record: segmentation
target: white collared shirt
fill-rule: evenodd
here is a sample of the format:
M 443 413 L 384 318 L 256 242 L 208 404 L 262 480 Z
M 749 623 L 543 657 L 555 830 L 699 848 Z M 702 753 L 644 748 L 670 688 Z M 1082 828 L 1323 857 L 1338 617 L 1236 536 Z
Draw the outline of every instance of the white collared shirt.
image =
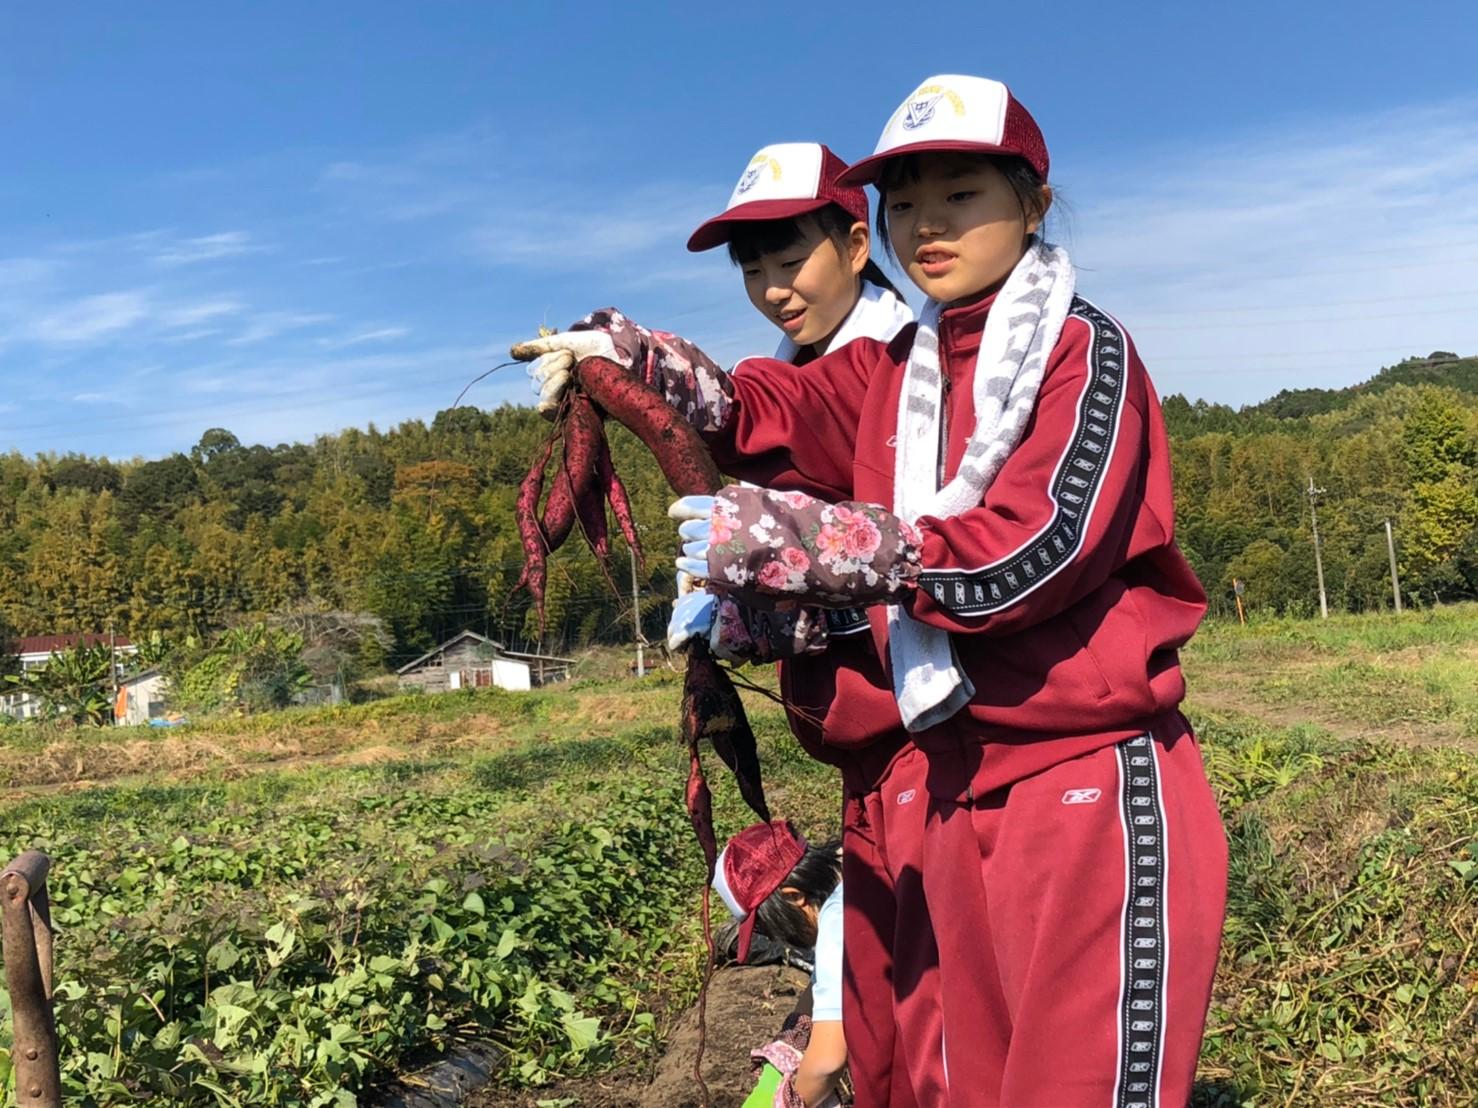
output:
M 822 354 L 826 354 L 838 349 L 857 338 L 871 338 L 886 342 L 892 339 L 904 326 L 914 321 L 914 314 L 905 302 L 891 291 L 864 280 L 861 286 L 861 294 Z M 776 359 L 794 363 L 799 354 L 799 347 L 788 337 L 783 337 L 774 355 Z

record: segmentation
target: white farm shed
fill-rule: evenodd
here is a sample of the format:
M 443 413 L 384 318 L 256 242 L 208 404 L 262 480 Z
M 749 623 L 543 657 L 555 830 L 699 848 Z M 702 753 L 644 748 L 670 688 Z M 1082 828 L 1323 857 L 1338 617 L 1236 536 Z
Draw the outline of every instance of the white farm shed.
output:
M 167 679 L 159 669 L 152 668 L 119 681 L 114 711 L 115 723 L 122 725 L 139 725 L 164 716 L 166 711 Z
M 510 651 L 497 642 L 470 630 L 465 630 L 396 671 L 401 688 L 415 687 L 434 693 L 470 688 L 496 687 L 512 691 L 522 691 L 567 678 L 572 659 Z

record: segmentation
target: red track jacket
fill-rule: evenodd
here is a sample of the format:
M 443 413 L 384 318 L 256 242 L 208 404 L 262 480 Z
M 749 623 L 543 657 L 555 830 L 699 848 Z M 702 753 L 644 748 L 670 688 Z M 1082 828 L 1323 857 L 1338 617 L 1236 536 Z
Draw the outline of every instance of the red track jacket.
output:
M 1191 637 L 1205 610 L 1205 594 L 1173 539 L 1174 510 L 1169 448 L 1156 395 L 1129 337 L 1118 322 L 1079 297 L 1048 362 L 1032 421 L 977 508 L 949 519 L 922 517 L 922 575 L 903 599 L 917 619 L 952 632 L 957 655 L 977 690 L 973 701 L 951 720 L 910 737 L 903 729 L 887 670 L 886 613 L 881 604 L 868 610 L 872 635 L 835 639 L 827 652 L 783 663 L 780 679 L 797 733 L 814 756 L 841 766 L 852 789 L 867 789 L 909 739 L 929 751 L 967 750 L 977 795 L 1165 723 L 1185 695 L 1177 649 Z M 910 325 L 889 344 L 863 338 L 801 367 L 770 359 L 748 359 L 737 366 L 732 377 L 734 409 L 721 430 L 707 435 L 721 470 L 757 484 L 796 489 L 829 501 L 860 500 L 892 509 L 897 406 L 914 330 Z M 990 300 L 944 312 L 938 329 L 947 403 L 943 480 L 954 476 L 974 425 L 971 379 Z

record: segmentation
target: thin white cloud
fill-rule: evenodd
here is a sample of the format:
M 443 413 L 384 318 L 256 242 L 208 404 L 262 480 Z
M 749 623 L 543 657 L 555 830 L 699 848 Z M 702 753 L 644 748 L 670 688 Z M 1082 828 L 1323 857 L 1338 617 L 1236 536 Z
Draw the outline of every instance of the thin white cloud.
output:
M 255 241 L 250 233 L 242 230 L 232 230 L 198 237 L 182 239 L 171 242 L 151 254 L 152 260 L 162 265 L 171 266 L 185 265 L 265 252 L 269 247 Z
M 244 351 L 233 360 L 172 371 L 160 401 L 144 410 L 101 412 L 88 419 L 87 437 L 92 452 L 118 454 L 118 436 L 134 441 L 141 432 L 165 437 L 170 444 L 189 444 L 208 426 L 227 426 L 247 441 L 305 441 L 346 426 L 393 425 L 407 418 L 428 417 L 451 401 L 472 376 L 502 360 L 511 336 L 486 345 L 437 347 L 397 353 L 361 353 L 348 356 L 269 356 L 256 359 Z M 41 413 L 28 412 L 25 422 L 0 422 L 0 443 L 12 444 L 18 435 L 51 437 L 75 428 L 75 422 L 53 411 Z M 498 402 L 498 390 L 483 387 L 468 399 L 487 405 Z
M 92 342 L 130 328 L 146 318 L 150 311 L 147 293 L 138 290 L 92 295 L 72 302 L 37 319 L 30 325 L 26 337 L 42 343 L 67 344 Z
M 49 281 L 56 273 L 61 265 L 55 258 L 33 257 L 12 257 L 0 259 L 0 287 L 7 290 L 32 288 Z
M 173 345 L 195 342 L 225 333 L 219 328 L 200 328 L 192 330 L 173 332 L 162 336 L 162 341 Z
M 327 313 L 273 311 L 262 313 L 248 320 L 244 329 L 227 341 L 228 345 L 238 346 L 258 343 L 285 333 L 332 321 L 334 317 Z
M 411 332 L 407 327 L 396 326 L 380 328 L 351 334 L 337 338 L 327 338 L 319 340 L 319 344 L 322 348 L 333 350 L 368 344 L 392 341 L 408 336 Z
M 694 227 L 712 213 L 695 203 L 692 189 L 678 186 L 660 186 L 602 198 L 599 205 L 570 199 L 568 203 L 541 201 L 529 196 L 522 203 L 500 206 L 509 214 L 483 222 L 470 236 L 476 254 L 486 263 L 542 270 L 584 271 L 620 262 L 638 277 L 644 270 L 673 272 L 672 259 L 684 257 L 686 239 Z M 676 272 L 688 274 L 692 271 L 678 266 Z
M 245 305 L 237 299 L 217 299 L 168 308 L 161 311 L 158 318 L 161 325 L 168 328 L 195 327 L 205 322 L 240 313 L 245 309 Z
M 1080 267 L 1079 288 L 1125 321 L 1163 392 L 1177 391 L 1231 403 L 1253 402 L 1285 388 L 1346 386 L 1403 357 L 1439 349 L 1478 351 L 1478 318 L 1465 309 L 1478 292 L 1478 230 L 1478 176 L 1478 105 L 1463 103 L 1271 130 L 1216 149 L 1163 151 L 1138 159 L 1133 170 L 1092 181 L 1092 196 L 1074 218 L 1073 255 Z
M 317 189 L 355 219 L 445 224 L 448 248 L 468 252 L 480 265 L 546 272 L 591 273 L 620 261 L 619 281 L 625 286 L 662 283 L 654 274 L 667 274 L 681 284 L 691 275 L 671 262 L 684 256 L 685 240 L 729 185 L 674 180 L 633 186 L 581 187 L 574 183 L 602 168 L 581 164 L 578 152 L 538 150 L 539 157 L 507 149 L 484 128 L 474 127 L 371 159 L 332 162 L 319 173 Z
M 472 211 L 489 202 L 499 175 L 485 132 L 475 129 L 427 140 L 409 148 L 386 153 L 380 160 L 341 161 L 329 164 L 318 175 L 317 190 L 335 202 L 347 205 L 364 215 L 394 222 L 412 222 Z

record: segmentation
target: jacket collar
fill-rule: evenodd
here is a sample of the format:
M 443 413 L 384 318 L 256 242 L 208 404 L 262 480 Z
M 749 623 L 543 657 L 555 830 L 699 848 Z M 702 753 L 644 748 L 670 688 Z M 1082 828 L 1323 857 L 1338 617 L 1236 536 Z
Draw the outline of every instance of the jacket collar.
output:
M 939 331 L 940 345 L 953 357 L 973 357 L 978 352 L 986 320 L 997 294 L 993 293 L 979 301 L 966 305 L 948 308 L 940 316 Z

